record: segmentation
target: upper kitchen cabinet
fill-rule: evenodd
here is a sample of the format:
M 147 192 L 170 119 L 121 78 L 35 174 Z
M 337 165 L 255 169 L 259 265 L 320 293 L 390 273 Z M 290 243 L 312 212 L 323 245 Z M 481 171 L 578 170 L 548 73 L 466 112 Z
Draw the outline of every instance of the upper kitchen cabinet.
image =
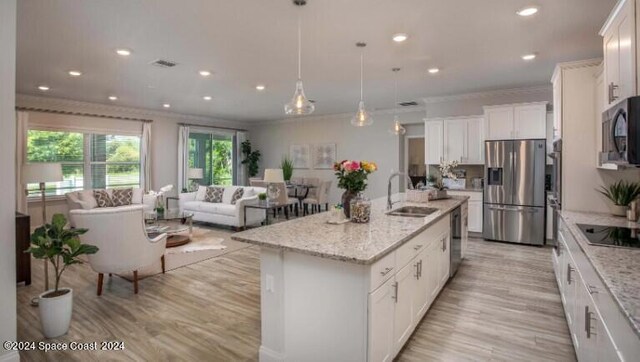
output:
M 460 117 L 437 120 L 428 120 L 425 124 L 425 156 L 426 164 L 438 164 L 442 161 L 456 161 L 460 164 L 484 164 L 484 153 L 483 118 L 478 116 Z
M 491 140 L 524 139 L 542 139 L 547 137 L 546 132 L 546 112 L 547 102 L 538 102 L 536 103 L 519 104 L 484 107 L 485 115 L 484 119 L 486 139 Z
M 603 40 L 604 64 L 605 68 L 604 72 L 605 80 L 607 107 L 616 103 L 621 100 L 636 94 L 636 31 L 635 0 L 621 0 L 616 6 L 610 15 L 600 32 Z

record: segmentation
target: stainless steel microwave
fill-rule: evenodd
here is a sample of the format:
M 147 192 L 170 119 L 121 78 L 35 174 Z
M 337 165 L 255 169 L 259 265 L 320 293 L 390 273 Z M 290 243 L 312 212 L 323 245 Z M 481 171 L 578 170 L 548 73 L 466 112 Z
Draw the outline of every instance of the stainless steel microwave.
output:
M 608 163 L 640 167 L 640 96 L 635 96 L 623 100 L 613 106 L 602 114 L 602 151 L 600 154 L 600 161 L 604 164 Z

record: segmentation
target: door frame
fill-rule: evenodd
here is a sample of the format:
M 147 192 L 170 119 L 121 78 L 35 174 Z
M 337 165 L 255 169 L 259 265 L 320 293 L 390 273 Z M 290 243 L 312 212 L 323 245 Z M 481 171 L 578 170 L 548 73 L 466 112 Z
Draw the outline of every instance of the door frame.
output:
M 402 165 L 403 169 L 398 171 L 401 172 L 408 173 L 408 163 L 409 139 L 418 139 L 423 138 L 426 143 L 426 139 L 425 135 L 410 135 L 408 136 L 404 136 L 404 165 Z M 400 193 L 401 192 L 407 191 L 406 190 L 405 182 L 401 182 L 399 186 Z M 427 176 L 428 174 L 428 167 L 427 169 Z

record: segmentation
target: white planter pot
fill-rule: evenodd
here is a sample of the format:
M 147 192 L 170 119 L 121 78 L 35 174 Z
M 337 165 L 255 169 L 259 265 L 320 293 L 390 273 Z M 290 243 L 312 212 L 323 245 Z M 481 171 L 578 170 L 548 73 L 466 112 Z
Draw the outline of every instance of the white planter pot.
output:
M 616 216 L 626 217 L 627 215 L 628 206 L 624 206 L 612 204 L 610 204 L 610 210 L 613 215 Z
M 43 333 L 46 338 L 53 338 L 61 336 L 67 333 L 71 321 L 73 300 L 73 291 L 69 288 L 61 288 L 60 291 L 68 290 L 68 293 L 51 298 L 42 297 L 52 291 L 52 289 L 39 295 L 39 304 L 38 304 L 41 323 L 43 329 Z

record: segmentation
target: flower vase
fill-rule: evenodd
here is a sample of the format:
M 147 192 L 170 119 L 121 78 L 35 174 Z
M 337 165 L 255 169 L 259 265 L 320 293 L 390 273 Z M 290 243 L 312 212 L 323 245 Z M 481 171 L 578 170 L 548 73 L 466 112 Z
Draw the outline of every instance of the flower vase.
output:
M 344 215 L 345 213 L 346 218 L 350 218 L 350 207 L 352 199 L 354 199 L 358 194 L 357 192 L 350 190 L 346 190 L 342 195 L 341 201 L 342 203 L 343 209 Z
M 370 221 L 371 207 L 371 201 L 367 198 L 362 195 L 363 194 L 359 194 L 351 200 L 350 211 L 351 221 L 357 223 L 367 223 Z

